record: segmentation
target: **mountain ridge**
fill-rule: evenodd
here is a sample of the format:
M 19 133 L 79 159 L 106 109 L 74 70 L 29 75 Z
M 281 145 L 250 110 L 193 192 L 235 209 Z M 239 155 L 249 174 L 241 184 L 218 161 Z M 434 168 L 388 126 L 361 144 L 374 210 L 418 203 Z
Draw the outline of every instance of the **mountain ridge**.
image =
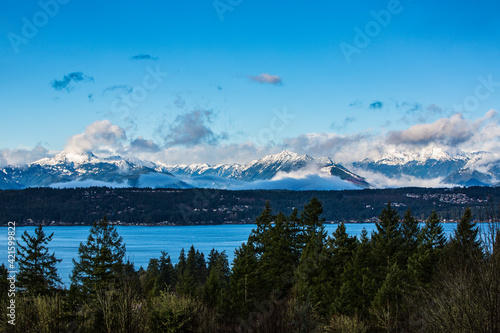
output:
M 427 148 L 420 151 L 395 151 L 376 159 L 368 159 L 344 165 L 335 162 L 329 157 L 313 157 L 307 154 L 300 154 L 287 150 L 274 154 L 267 155 L 245 164 L 218 164 L 212 165 L 204 163 L 169 165 L 162 163 L 118 156 L 99 157 L 91 152 L 74 153 L 63 151 L 49 158 L 44 158 L 23 166 L 9 166 L 0 168 L 0 189 L 20 189 L 28 187 L 86 187 L 99 185 L 113 187 L 156 187 L 189 188 L 195 187 L 229 189 L 252 189 L 331 190 L 365 188 L 372 187 L 370 177 L 384 177 L 390 180 L 403 179 L 408 176 L 418 180 L 436 180 L 438 186 L 450 185 L 473 186 L 471 185 L 496 186 L 500 177 L 500 156 L 486 152 L 465 153 L 458 150 L 450 153 L 439 148 Z

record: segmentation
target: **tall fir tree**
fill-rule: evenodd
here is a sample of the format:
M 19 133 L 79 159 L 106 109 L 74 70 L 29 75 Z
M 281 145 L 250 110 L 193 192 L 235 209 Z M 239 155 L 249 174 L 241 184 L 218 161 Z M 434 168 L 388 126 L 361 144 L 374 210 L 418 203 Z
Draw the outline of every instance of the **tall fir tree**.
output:
M 421 240 L 420 235 L 420 229 L 418 220 L 413 216 L 411 209 L 408 209 L 405 214 L 402 221 L 401 226 L 403 241 L 403 266 L 406 266 L 409 257 L 411 257 L 416 250 Z
M 436 211 L 433 211 L 427 220 L 422 231 L 421 230 L 422 236 L 422 243 L 423 243 L 430 248 L 435 249 L 443 249 L 446 243 L 446 236 L 444 232 L 444 229 L 441 223 L 440 217 L 437 215 Z
M 248 239 L 249 242 L 253 243 L 256 253 L 260 256 L 264 252 L 270 241 L 269 236 L 269 232 L 272 227 L 275 217 L 272 213 L 272 209 L 269 201 L 265 202 L 265 207 L 260 216 L 256 217 L 256 228 L 252 230 L 252 231 Z
M 304 227 L 302 224 L 301 218 L 299 216 L 299 211 L 295 208 L 292 212 L 287 219 L 287 232 L 291 238 L 292 247 L 290 250 L 293 257 L 294 257 L 297 265 L 299 261 L 301 256 L 302 251 L 305 246 L 306 241 L 305 240 Z
M 73 259 L 74 268 L 73 269 L 71 279 L 72 286 L 75 287 L 84 294 L 94 291 L 99 288 L 106 288 L 110 285 L 119 281 L 119 277 L 124 267 L 125 244 L 123 244 L 123 239 L 118 233 L 115 227 L 108 222 L 106 216 L 98 222 L 94 223 L 90 231 L 86 244 L 81 243 L 78 252 L 78 260 Z
M 377 290 L 374 273 L 377 269 L 376 263 L 373 257 L 372 244 L 369 239 L 367 231 L 364 227 L 359 237 L 359 242 L 356 247 L 356 252 L 353 258 L 352 262 L 348 262 L 345 267 L 341 278 L 342 284 L 340 291 L 340 295 L 336 303 L 336 308 L 338 312 L 350 315 L 357 314 L 367 318 L 369 308 Z
M 10 283 L 8 279 L 9 274 L 7 268 L 3 262 L 0 266 L 0 303 L 8 298 L 8 291 Z
M 159 259 L 159 274 L 160 274 L 159 278 L 160 290 L 169 290 L 175 285 L 176 279 L 174 268 L 170 257 L 167 252 L 161 250 L 161 255 Z
M 208 272 L 204 255 L 204 253 L 197 250 L 196 253 L 195 259 L 196 265 L 196 269 L 195 273 L 197 280 L 196 278 L 199 287 L 201 287 L 206 281 L 208 277 Z
M 330 304 L 324 303 L 325 295 L 332 292 L 332 284 L 329 280 L 331 259 L 331 255 L 326 251 L 326 232 L 323 224 L 324 220 L 321 216 L 323 211 L 322 204 L 317 198 L 313 197 L 309 203 L 305 205 L 304 209 L 301 214 L 301 223 L 304 227 L 304 238 L 306 241 L 305 247 L 301 254 L 300 261 L 295 274 L 296 285 L 294 289 L 299 299 L 312 304 L 319 305 L 319 311 L 322 315 L 326 315 L 330 310 Z
M 230 274 L 230 269 L 227 255 L 225 250 L 219 253 L 216 249 L 212 249 L 208 257 L 208 266 L 207 268 L 210 276 L 211 271 L 214 270 L 220 275 L 222 285 L 227 286 L 229 282 Z
M 236 313 L 235 314 L 241 318 L 246 316 L 256 310 L 256 304 L 264 299 L 264 297 L 261 286 L 261 279 L 259 269 L 259 263 L 253 243 L 249 242 L 243 244 L 235 250 L 230 279 L 230 295 L 232 306 Z
M 175 268 L 176 277 L 178 280 L 182 276 L 185 270 L 186 266 L 186 257 L 184 248 L 182 248 L 179 255 L 177 265 L 176 263 Z
M 149 295 L 155 295 L 161 291 L 170 291 L 175 284 L 176 280 L 175 270 L 170 257 L 167 252 L 161 250 L 161 254 L 160 258 L 154 258 L 150 259 L 146 271 L 142 273 L 142 277 L 141 277 L 145 292 Z
M 210 271 L 209 276 L 201 291 L 201 297 L 204 303 L 208 306 L 212 308 L 217 307 L 222 302 L 223 296 L 223 283 L 221 279 L 221 276 L 217 270 L 218 269 L 214 269 Z
M 141 273 L 141 279 L 142 287 L 145 293 L 149 297 L 157 294 L 161 291 L 159 260 L 158 258 L 151 258 L 148 263 L 147 269 Z
M 327 244 L 327 252 L 329 255 L 329 260 L 325 262 L 326 266 L 324 268 L 327 272 L 332 288 L 329 293 L 324 295 L 326 303 L 332 304 L 330 310 L 339 314 L 342 310 L 342 307 L 340 297 L 341 288 L 343 283 L 342 276 L 348 264 L 351 264 L 355 254 L 358 243 L 356 237 L 348 234 L 344 223 L 340 223 L 336 229 L 328 239 Z
M 378 273 L 378 284 L 382 283 L 386 276 L 388 268 L 392 266 L 395 262 L 400 266 L 404 255 L 402 251 L 403 247 L 403 238 L 401 228 L 400 217 L 397 211 L 391 207 L 390 201 L 379 216 L 379 221 L 375 223 L 376 229 L 372 235 L 373 248 L 375 257 L 379 266 Z
M 266 238 L 268 239 L 268 243 L 259 259 L 259 270 L 261 274 L 263 292 L 269 296 L 274 292 L 278 292 L 280 297 L 284 297 L 290 290 L 294 282 L 293 272 L 295 270 L 298 259 L 296 256 L 293 232 L 288 219 L 281 211 L 275 218 L 275 224 L 267 232 Z
M 324 223 L 325 219 L 320 217 L 323 212 L 323 207 L 321 202 L 315 197 L 313 197 L 308 204 L 305 205 L 303 210 L 301 214 L 301 225 L 303 226 L 305 234 L 305 242 L 310 242 L 314 238 L 318 242 L 322 243 L 326 238 L 326 233 L 324 227 Z
M 55 253 L 49 254 L 48 244 L 52 239 L 53 233 L 47 236 L 43 230 L 42 225 L 39 225 L 35 230 L 35 235 L 31 237 L 26 230 L 21 237 L 25 244 L 18 244 L 17 252 L 18 258 L 19 271 L 17 279 L 22 290 L 32 295 L 44 295 L 52 293 L 61 282 L 60 278 L 57 274 L 56 264 L 62 260 L 55 257 Z
M 451 249 L 461 258 L 466 259 L 478 260 L 482 255 L 482 243 L 479 237 L 479 230 L 477 223 L 473 222 L 472 211 L 468 206 L 463 214 L 452 238 L 450 244 Z
M 208 270 L 209 274 L 206 282 L 203 287 L 201 292 L 203 301 L 210 307 L 219 309 L 227 298 L 227 291 L 229 283 L 230 271 L 227 256 L 223 250 L 221 253 L 212 248 L 208 258 Z
M 376 231 L 373 232 L 372 238 L 374 253 L 374 258 L 378 266 L 375 275 L 375 285 L 377 289 L 372 305 L 371 311 L 377 317 L 384 318 L 383 326 L 389 330 L 390 325 L 397 323 L 400 313 L 394 310 L 399 309 L 402 301 L 402 294 L 404 278 L 403 269 L 405 262 L 404 238 L 400 221 L 400 217 L 396 209 L 392 208 L 389 202 L 380 215 L 379 220 L 376 224 Z
M 199 285 L 199 277 L 198 273 L 199 271 L 198 262 L 199 252 L 196 251 L 193 245 L 189 249 L 185 264 L 185 268 L 179 279 L 175 290 L 185 296 L 195 296 L 197 293 Z
M 412 281 L 414 286 L 428 286 L 432 280 L 441 258 L 442 252 L 446 244 L 446 237 L 439 217 L 434 210 L 426 221 L 424 226 L 421 231 L 419 236 L 420 242 L 415 252 L 408 260 L 408 272 Z

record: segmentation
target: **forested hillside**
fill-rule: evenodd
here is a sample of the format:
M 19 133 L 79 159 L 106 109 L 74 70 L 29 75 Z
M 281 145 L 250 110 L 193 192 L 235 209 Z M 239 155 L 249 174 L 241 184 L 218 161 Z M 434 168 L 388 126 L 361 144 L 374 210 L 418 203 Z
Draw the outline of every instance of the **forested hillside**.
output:
M 93 188 L 67 189 L 36 188 L 0 191 L 0 223 L 5 226 L 8 221 L 16 221 L 17 225 L 42 223 L 46 225 L 55 224 L 84 224 L 89 225 L 106 215 L 111 222 L 126 224 L 149 224 L 172 225 L 241 223 L 254 223 L 254 219 L 262 210 L 267 200 L 271 201 L 277 210 L 289 215 L 295 208 L 303 207 L 314 195 L 322 202 L 325 209 L 324 217 L 327 222 L 373 222 L 389 201 L 401 215 L 410 207 L 417 219 L 424 220 L 434 209 L 446 221 L 459 219 L 466 206 L 471 206 L 478 220 L 482 219 L 483 209 L 500 203 L 500 188 L 482 187 L 443 189 L 416 188 L 351 190 L 347 191 L 306 191 L 254 190 L 238 191 L 195 189 L 115 189 L 100 187 Z

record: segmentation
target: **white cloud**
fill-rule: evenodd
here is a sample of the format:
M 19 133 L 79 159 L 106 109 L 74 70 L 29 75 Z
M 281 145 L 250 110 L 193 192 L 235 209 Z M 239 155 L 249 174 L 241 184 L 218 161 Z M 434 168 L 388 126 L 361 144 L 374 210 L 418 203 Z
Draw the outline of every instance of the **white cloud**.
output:
M 440 144 L 454 146 L 467 142 L 490 120 L 495 117 L 496 111 L 490 109 L 485 116 L 475 121 L 468 120 L 464 119 L 461 113 L 455 114 L 448 118 L 442 118 L 432 123 L 426 124 L 417 124 L 405 130 L 392 132 L 388 135 L 387 142 L 394 144 L 408 144 L 412 145 L 425 146 L 429 144 Z
M 155 161 L 161 162 L 169 165 L 180 164 L 203 163 L 213 164 L 228 163 L 246 163 L 268 154 L 277 152 L 280 148 L 274 147 L 274 148 L 259 146 L 249 142 L 238 144 L 229 144 L 211 145 L 203 144 L 185 148 L 181 147 L 168 147 L 155 154 L 141 155 L 139 156 L 147 157 Z
M 344 181 L 337 177 L 324 178 L 318 175 L 309 174 L 301 178 L 284 177 L 277 180 L 274 179 L 270 180 L 256 181 L 245 184 L 239 187 L 238 186 L 230 188 L 235 190 L 252 189 L 289 189 L 302 191 L 311 190 L 336 190 L 361 189 L 361 188 L 353 184 Z
M 420 150 L 426 147 L 439 147 L 445 150 L 454 150 L 459 149 L 466 152 L 486 151 L 500 154 L 500 124 L 499 124 L 496 110 L 490 110 L 482 117 L 476 120 L 465 119 L 462 114 L 456 114 L 446 118 L 442 118 L 430 124 L 420 124 L 412 126 L 405 130 L 376 134 L 372 132 L 364 132 L 347 135 L 341 135 L 334 133 L 308 133 L 285 139 L 282 145 L 286 148 L 299 153 L 305 153 L 315 156 L 328 156 L 340 163 L 350 163 L 368 158 L 376 160 L 391 152 L 398 151 L 409 151 Z
M 352 168 L 350 170 L 368 180 L 371 185 L 376 188 L 389 188 L 412 187 L 452 187 L 457 186 L 452 184 L 446 184 L 442 183 L 444 178 L 424 179 L 419 178 L 409 175 L 404 174 L 400 175 L 396 178 L 392 178 L 387 176 L 380 173 L 368 171 L 365 170 Z
M 308 133 L 292 138 L 285 139 L 283 145 L 288 149 L 300 153 L 306 153 L 313 156 L 328 156 L 339 162 L 347 163 L 361 160 L 368 157 L 374 158 L 383 154 L 385 150 L 384 146 L 379 137 L 367 132 L 348 135 L 340 135 L 333 133 Z
M 21 148 L 17 149 L 6 149 L 0 150 L 0 166 L 13 165 L 26 165 L 43 158 L 52 156 L 53 154 L 51 152 L 40 145 L 38 145 L 32 149 L 25 149 Z
M 123 144 L 126 139 L 126 134 L 124 129 L 116 125 L 113 125 L 109 120 L 103 120 L 99 121 L 96 121 L 88 126 L 83 133 L 77 134 L 68 139 L 65 150 L 69 152 L 78 154 L 83 152 L 90 151 L 97 154 L 114 154 L 123 151 Z
M 465 119 L 462 114 L 456 114 L 446 118 L 442 118 L 432 123 L 415 125 L 399 132 L 381 133 L 369 131 L 345 135 L 333 133 L 309 133 L 287 138 L 280 145 L 259 145 L 253 142 L 220 144 L 208 139 L 215 135 L 207 126 L 211 115 L 191 114 L 196 121 L 194 130 L 189 137 L 177 136 L 184 144 L 161 146 L 154 141 L 140 137 L 128 139 L 126 130 L 106 120 L 97 121 L 89 125 L 83 133 L 77 134 L 68 139 L 65 149 L 72 154 L 90 151 L 99 156 L 114 155 L 114 154 L 173 165 L 178 164 L 205 163 L 211 164 L 228 163 L 239 163 L 243 164 L 270 154 L 286 149 L 302 154 L 306 153 L 314 157 L 327 156 L 339 163 L 347 164 L 369 158 L 376 160 L 391 152 L 398 151 L 410 151 L 427 147 L 439 147 L 445 150 L 454 150 L 459 149 L 467 152 L 486 151 L 500 154 L 500 127 L 496 110 L 490 110 L 482 117 L 476 120 Z M 31 150 L 25 149 L 10 150 L 6 149 L 0 151 L 0 165 L 13 164 L 25 164 L 54 154 L 40 146 Z M 190 116 L 175 123 L 179 131 L 189 125 Z

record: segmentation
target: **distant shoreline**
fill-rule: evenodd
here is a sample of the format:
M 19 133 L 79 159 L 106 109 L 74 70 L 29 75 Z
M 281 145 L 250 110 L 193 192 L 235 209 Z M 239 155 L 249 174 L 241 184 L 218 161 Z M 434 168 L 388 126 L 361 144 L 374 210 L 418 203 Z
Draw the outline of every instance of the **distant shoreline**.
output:
M 434 209 L 443 223 L 457 223 L 466 207 L 470 206 L 477 222 L 490 220 L 492 209 L 498 209 L 500 202 L 500 188 L 480 187 L 458 188 L 411 188 L 328 191 L 247 190 L 243 191 L 198 189 L 189 189 L 172 191 L 168 189 L 134 189 L 94 187 L 78 189 L 33 188 L 21 190 L 8 190 L 0 191 L 0 201 L 2 205 L 2 213 L 0 217 L 0 226 L 6 226 L 9 221 L 16 221 L 17 226 L 37 226 L 40 222 L 45 226 L 90 226 L 105 215 L 112 224 L 119 226 L 173 226 L 232 225 L 253 224 L 262 211 L 266 201 L 271 201 L 273 211 L 291 214 L 295 208 L 299 210 L 313 197 L 317 197 L 323 204 L 323 216 L 327 224 L 346 223 L 350 224 L 371 223 L 377 222 L 379 213 L 390 203 L 402 218 L 409 208 L 417 220 L 425 221 Z

